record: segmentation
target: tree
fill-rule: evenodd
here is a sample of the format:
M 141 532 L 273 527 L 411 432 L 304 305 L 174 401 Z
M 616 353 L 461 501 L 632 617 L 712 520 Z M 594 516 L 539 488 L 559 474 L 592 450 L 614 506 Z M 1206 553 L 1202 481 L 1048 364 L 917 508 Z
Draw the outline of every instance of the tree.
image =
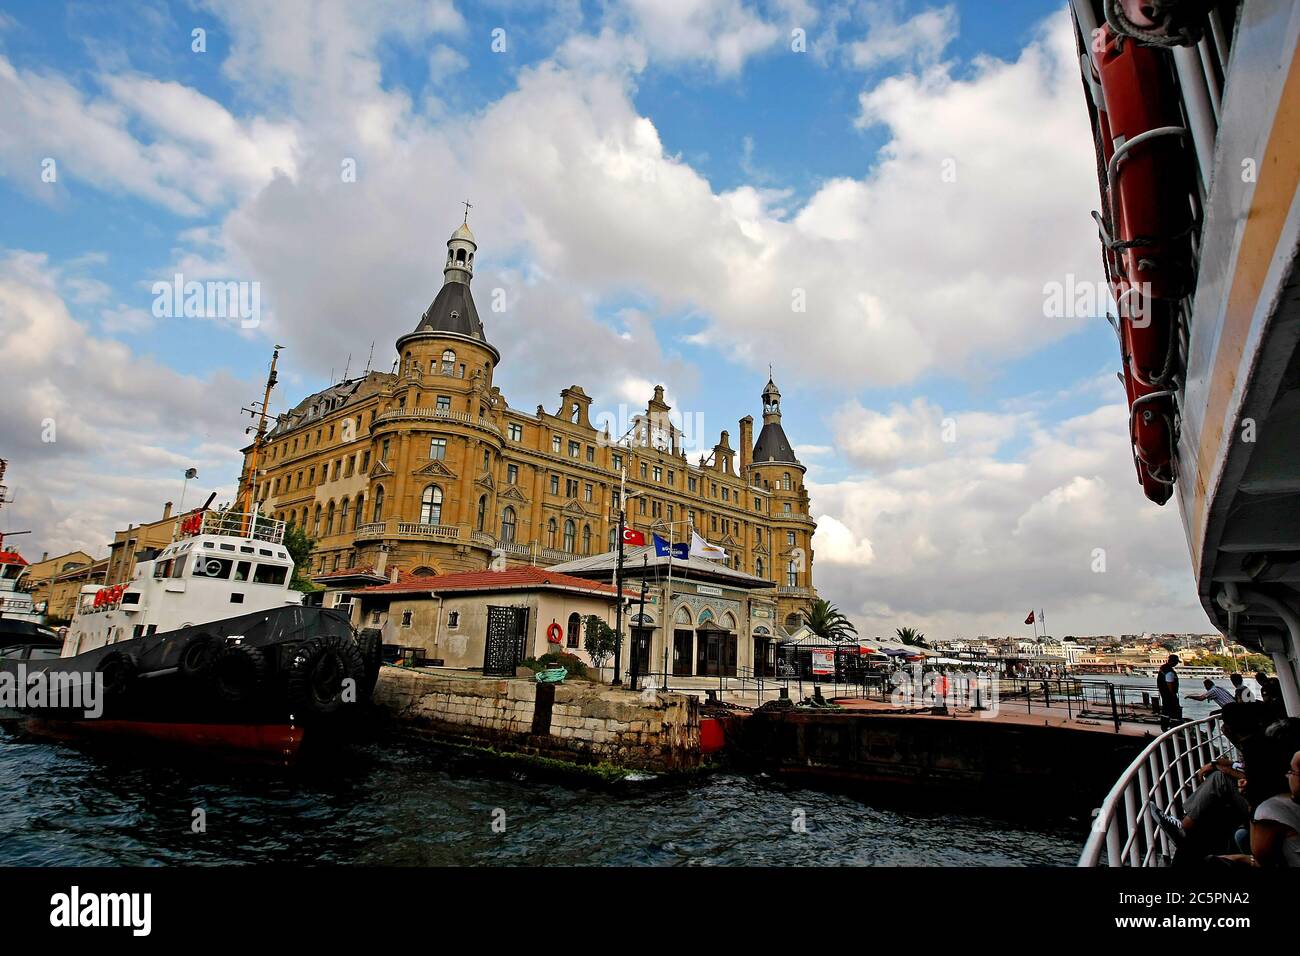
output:
M 595 615 L 589 615 L 585 621 L 585 627 L 584 648 L 594 664 L 598 667 L 603 666 L 604 661 L 613 656 L 615 648 L 618 642 L 618 636 L 614 629 Z
M 907 645 L 925 648 L 930 646 L 926 640 L 924 634 L 911 627 L 901 627 L 896 630 L 896 634 L 900 642 Z
M 308 536 L 305 529 L 295 524 L 289 524 L 285 530 L 283 542 L 294 564 L 294 570 L 290 585 L 290 589 L 306 593 L 310 593 L 322 589 L 311 581 L 309 574 L 310 559 L 316 543 L 315 539 Z
M 803 616 L 805 625 L 820 637 L 838 642 L 857 636 L 856 627 L 833 605 L 819 598 L 815 599 L 809 610 Z

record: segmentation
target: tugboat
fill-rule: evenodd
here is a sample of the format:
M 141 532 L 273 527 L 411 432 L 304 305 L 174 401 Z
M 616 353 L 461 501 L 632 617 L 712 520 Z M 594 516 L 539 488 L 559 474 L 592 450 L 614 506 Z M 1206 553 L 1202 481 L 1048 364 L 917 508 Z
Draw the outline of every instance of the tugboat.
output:
M 209 511 L 211 502 L 178 518 L 171 542 L 161 550 L 143 553 L 128 583 L 83 586 L 59 656 L 53 658 L 44 637 L 0 649 L 0 720 L 30 734 L 63 738 L 107 737 L 149 739 L 237 757 L 292 762 L 307 735 L 327 735 L 368 702 L 378 676 L 382 649 L 377 629 L 356 633 L 342 611 L 302 605 L 302 594 L 290 588 L 295 565 L 284 543 L 285 523 L 260 514 L 253 496 L 257 459 L 266 434 L 270 395 L 276 381 L 277 345 L 262 400 L 248 410 L 257 420 L 252 463 L 241 480 L 240 508 Z M 39 695 L 27 693 L 28 686 L 44 691 Z
M 305 734 L 335 724 L 369 697 L 378 675 L 381 649 L 375 632 L 356 634 L 345 616 L 336 610 L 302 605 L 302 593 L 288 589 L 295 565 L 283 543 L 285 525 L 258 513 L 202 510 L 180 517 L 174 540 L 159 552 L 145 553 L 127 584 L 84 586 L 59 656 L 51 659 L 45 644 L 7 648 L 0 658 L 0 680 L 68 689 L 79 685 L 80 693 L 4 710 L 3 718 L 29 734 L 67 739 L 94 737 L 148 738 L 231 755 L 290 762 L 297 754 Z
M 8 549 L 4 545 L 4 535 L 0 534 L 0 619 L 7 621 L 22 621 L 34 624 L 43 624 L 46 616 L 37 609 L 30 594 L 24 587 L 24 578 L 28 569 L 28 563 L 17 551 Z

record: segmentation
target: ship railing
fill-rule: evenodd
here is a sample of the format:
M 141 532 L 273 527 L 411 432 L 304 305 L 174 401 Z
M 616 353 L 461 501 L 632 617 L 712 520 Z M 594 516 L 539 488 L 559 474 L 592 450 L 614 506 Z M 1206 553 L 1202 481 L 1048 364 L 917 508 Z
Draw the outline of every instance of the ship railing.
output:
M 285 522 L 271 518 L 259 512 L 241 512 L 210 510 L 199 513 L 203 516 L 197 533 L 202 534 L 236 537 L 258 540 L 274 544 L 282 544 L 285 530 Z
M 1078 862 L 1078 866 L 1163 866 L 1172 859 L 1173 845 L 1169 837 L 1152 819 L 1150 806 L 1182 816 L 1181 808 L 1201 784 L 1197 770 L 1223 756 L 1236 758 L 1236 748 L 1225 734 L 1221 716 L 1217 714 L 1180 724 L 1156 737 L 1133 761 L 1119 778 L 1104 799 L 1094 819 L 1091 832 Z

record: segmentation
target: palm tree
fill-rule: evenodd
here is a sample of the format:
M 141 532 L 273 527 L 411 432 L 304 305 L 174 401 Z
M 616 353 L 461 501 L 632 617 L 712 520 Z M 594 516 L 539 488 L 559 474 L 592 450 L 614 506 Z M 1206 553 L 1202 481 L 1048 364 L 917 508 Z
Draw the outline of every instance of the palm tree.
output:
M 902 643 L 907 645 L 925 648 L 929 647 L 924 634 L 911 627 L 901 627 L 896 629 L 896 633 L 898 640 Z
M 810 609 L 803 615 L 806 626 L 820 637 L 834 641 L 845 641 L 857 636 L 856 626 L 833 605 L 822 599 L 815 599 Z

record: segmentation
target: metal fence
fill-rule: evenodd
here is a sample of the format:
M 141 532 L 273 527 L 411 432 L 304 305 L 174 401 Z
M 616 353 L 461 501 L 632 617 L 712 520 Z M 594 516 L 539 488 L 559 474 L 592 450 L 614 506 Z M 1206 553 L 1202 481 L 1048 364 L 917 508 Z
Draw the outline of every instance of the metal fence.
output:
M 1169 838 L 1152 820 L 1148 807 L 1154 805 L 1163 810 L 1176 811 L 1198 787 L 1197 770 L 1220 756 L 1236 757 L 1236 748 L 1224 735 L 1220 716 L 1214 715 L 1178 725 L 1155 738 L 1127 768 L 1104 799 L 1080 858 L 1078 866 L 1100 866 L 1103 860 L 1110 866 L 1159 866 L 1172 858 L 1173 847 Z

